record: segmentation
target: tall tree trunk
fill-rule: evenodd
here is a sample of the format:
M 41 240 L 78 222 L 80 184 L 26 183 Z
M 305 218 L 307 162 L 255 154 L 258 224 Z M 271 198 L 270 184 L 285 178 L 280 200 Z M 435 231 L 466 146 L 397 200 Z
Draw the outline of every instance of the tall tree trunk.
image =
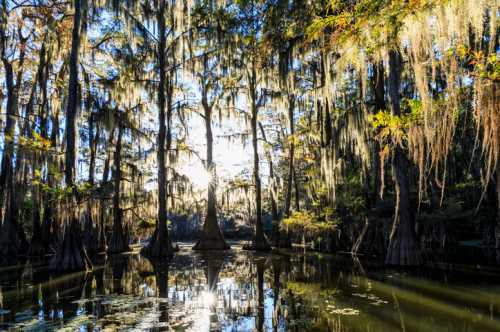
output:
M 7 51 L 5 48 L 7 44 L 6 26 L 7 24 L 7 5 L 5 0 L 3 0 L 0 18 L 0 55 L 5 71 L 5 81 L 7 90 L 6 121 L 4 132 L 4 146 L 0 169 L 0 222 L 2 222 L 0 229 L 0 264 L 3 261 L 10 263 L 16 260 L 18 255 L 26 252 L 28 245 L 24 231 L 17 221 L 17 217 L 19 209 L 17 208 L 18 200 L 17 192 L 14 188 L 13 160 L 14 148 L 13 140 L 15 133 L 16 120 L 18 104 L 18 94 L 22 78 L 26 39 L 23 38 L 19 30 L 19 38 L 21 38 L 21 51 L 19 57 L 19 71 L 16 77 L 16 81 L 14 84 L 14 74 L 12 65 L 7 58 Z
M 57 221 L 55 217 L 57 210 L 54 201 L 54 195 L 51 190 L 45 195 L 44 204 L 43 225 L 43 234 L 44 242 L 48 243 L 53 248 L 57 247 L 59 241 L 59 237 Z M 52 126 L 50 136 L 51 147 L 56 147 L 58 143 L 59 127 L 59 112 L 55 110 L 52 114 L 51 119 Z M 55 175 L 53 170 L 58 158 L 48 154 L 47 159 L 47 183 L 50 189 L 55 188 L 56 182 Z
M 377 215 L 369 214 L 365 219 L 365 223 L 351 249 L 352 253 L 357 254 L 363 254 L 374 255 L 384 257 L 386 253 L 387 246 L 384 240 L 383 227 L 383 222 L 379 220 Z M 368 192 L 369 200 L 368 208 L 372 211 L 376 210 L 380 207 L 383 200 L 384 184 L 384 171 L 380 153 L 381 153 L 380 143 L 376 139 L 372 139 L 372 155 L 371 176 L 373 179 L 373 189 Z M 385 93 L 384 82 L 385 84 L 383 62 L 380 61 L 373 64 L 373 74 L 371 78 L 371 88 L 373 92 L 374 100 L 374 105 L 372 114 L 375 114 L 386 109 L 385 100 Z
M 43 67 L 39 77 L 39 84 L 42 96 L 40 107 L 41 112 L 40 117 L 40 131 L 42 137 L 50 141 L 48 130 L 48 126 L 50 114 L 48 102 L 48 88 L 47 86 L 49 79 L 51 64 L 51 52 L 46 50 L 43 63 Z M 52 239 L 51 234 L 51 229 L 52 225 L 50 222 L 51 217 L 47 218 L 45 214 L 50 212 L 50 209 L 47 210 L 44 208 L 43 213 L 41 239 L 46 251 L 50 251 L 50 247 Z M 41 193 L 41 205 L 45 208 L 48 204 L 47 201 L 50 197 L 48 193 Z M 47 154 L 43 154 L 42 161 L 43 165 L 48 168 L 52 158 Z M 44 180 L 44 184 L 48 184 L 49 180 L 48 181 L 49 173 Z M 45 40 L 43 46 L 45 49 Z
M 93 197 L 89 198 L 87 203 L 83 237 L 85 247 L 89 255 L 94 256 L 99 250 L 99 225 L 95 225 L 94 216 L 96 201 Z M 89 160 L 89 166 L 88 181 L 89 185 L 94 186 L 95 180 L 96 154 L 100 131 L 99 128 L 98 123 L 96 123 L 95 114 L 92 112 L 90 96 L 86 103 L 86 107 L 89 112 L 88 127 L 89 135 L 89 149 L 90 153 Z M 90 86 L 87 87 L 90 91 Z
M 77 203 L 75 183 L 76 173 L 76 122 L 79 103 L 78 80 L 78 69 L 80 40 L 81 36 L 82 6 L 81 0 L 74 0 L 74 11 L 72 37 L 72 44 L 70 56 L 69 70 L 68 103 L 66 113 L 65 131 L 66 135 L 65 172 L 65 178 L 66 186 L 72 188 L 74 192 L 69 199 L 69 221 L 65 226 L 63 241 L 62 245 L 58 249 L 55 256 L 50 263 L 50 270 L 60 271 L 85 270 L 91 268 L 91 263 L 82 242 Z
M 40 193 L 38 189 L 38 184 L 33 184 L 31 189 L 32 197 L 32 236 L 30 245 L 29 256 L 42 256 L 48 251 L 43 242 L 42 235 L 41 214 Z
M 272 241 L 274 246 L 279 246 L 280 238 L 280 223 L 277 205 L 276 198 L 277 189 L 276 186 L 276 180 L 274 174 L 274 170 L 272 156 L 271 152 L 269 147 L 266 151 L 265 155 L 268 162 L 269 168 L 269 195 L 271 208 L 272 220 Z M 259 127 L 264 141 L 268 144 L 270 143 L 267 140 L 265 131 L 263 126 L 261 122 L 259 122 Z
M 294 119 L 295 97 L 293 94 L 288 97 L 289 104 L 288 107 L 288 116 L 290 136 L 289 143 L 288 170 L 287 188 L 286 193 L 284 211 L 284 217 L 290 217 L 290 213 L 292 196 L 292 187 L 294 176 L 294 159 L 295 151 L 294 136 L 295 132 Z M 291 241 L 290 234 L 288 230 L 284 230 L 279 245 L 282 248 L 291 248 Z M 298 207 L 298 199 L 296 196 L 296 204 Z M 298 188 L 297 184 L 295 188 Z
M 213 144 L 212 121 L 212 108 L 208 103 L 206 90 L 203 88 L 202 97 L 202 102 L 204 110 L 204 118 L 206 130 L 207 154 L 206 166 L 207 174 L 210 174 L 210 181 L 208 182 L 207 195 L 207 212 L 205 221 L 200 235 L 200 239 L 193 248 L 196 250 L 227 250 L 229 247 L 226 242 L 217 221 L 216 190 L 217 181 L 216 176 L 215 164 L 213 160 Z
M 166 65 L 165 53 L 166 47 L 166 34 L 165 17 L 166 5 L 165 0 L 160 0 L 157 15 L 157 20 L 159 36 L 159 43 L 157 51 L 157 56 L 159 68 L 158 106 L 159 125 L 158 148 L 158 215 L 156 228 L 152 238 L 148 246 L 144 248 L 143 253 L 153 257 L 160 257 L 171 256 L 174 250 L 168 232 L 167 220 L 166 181 L 165 144 L 166 136 L 165 113 L 165 97 L 166 75 L 165 67 Z
M 5 47 L 7 44 L 6 28 L 7 22 L 7 6 L 4 0 L 2 3 L 2 13 L 0 16 L 1 21 L 0 24 L 0 54 L 5 73 L 5 82 L 7 90 L 6 118 L 6 122 L 4 130 L 4 146 L 1 163 L 0 176 L 0 207 L 3 208 L 5 196 L 7 188 L 8 177 L 12 175 L 13 136 L 15 133 L 18 94 L 19 82 L 15 85 L 14 78 L 14 73 L 13 68 L 7 57 L 7 51 Z
M 498 162 L 497 160 L 496 171 L 496 184 L 497 204 L 497 220 L 495 230 L 495 247 L 496 249 L 500 249 L 500 159 Z
M 381 157 L 381 149 L 380 144 L 377 140 L 373 140 L 373 173 L 374 183 L 372 195 L 372 200 L 375 204 L 383 199 L 384 193 L 384 175 L 383 164 L 380 159 Z M 382 61 L 374 64 L 374 71 L 372 79 L 372 87 L 374 94 L 374 114 L 375 114 L 386 109 L 385 103 L 384 74 L 384 67 Z
M 129 250 L 128 242 L 126 241 L 126 237 L 124 233 L 123 222 L 123 212 L 120 206 L 120 194 L 121 172 L 121 153 L 123 129 L 121 122 L 118 127 L 118 134 L 114 156 L 114 166 L 115 170 L 114 175 L 114 187 L 113 204 L 114 218 L 112 235 L 108 247 L 108 252 L 113 253 L 121 253 Z
M 297 172 L 294 166 L 293 175 L 295 200 L 295 209 L 296 211 L 300 211 L 300 197 L 299 182 L 297 174 Z
M 94 117 L 96 117 L 94 113 L 89 114 L 89 149 L 90 153 L 89 168 L 88 180 L 89 184 L 94 185 L 95 181 L 95 177 L 96 155 L 98 142 L 100 138 L 100 131 L 99 124 Z M 94 133 L 95 130 L 95 135 Z
M 254 62 L 251 69 L 250 84 L 251 118 L 252 144 L 253 150 L 253 177 L 255 189 L 256 208 L 255 225 L 255 232 L 251 247 L 252 250 L 267 251 L 271 249 L 271 247 L 263 230 L 262 211 L 261 184 L 259 165 L 258 140 L 257 128 L 258 120 L 258 109 L 259 107 L 257 99 L 257 76 Z
M 32 213 L 32 224 L 33 228 L 29 253 L 30 256 L 41 256 L 46 254 L 49 250 L 48 241 L 45 241 L 44 235 L 45 233 L 41 218 L 42 196 L 39 190 L 39 184 L 34 181 L 31 185 L 32 200 L 33 204 Z M 43 138 L 47 140 L 47 124 L 46 117 L 47 91 L 46 81 L 44 79 L 44 73 L 46 69 L 46 53 L 45 40 L 44 38 L 39 55 L 39 63 L 36 76 L 36 79 L 33 85 L 32 92 L 28 106 L 31 110 L 25 113 L 31 113 L 33 112 L 36 89 L 38 84 L 42 98 L 39 111 L 40 123 L 40 133 Z M 32 155 L 32 179 L 37 178 L 37 172 L 46 158 L 43 153 L 34 151 Z M 32 132 L 36 129 L 33 123 Z
M 294 116 L 295 98 L 293 95 L 288 98 L 289 102 L 288 109 L 288 116 L 290 135 L 291 139 L 289 139 L 289 146 L 288 169 L 287 189 L 286 194 L 284 212 L 285 217 L 290 217 L 290 212 L 292 196 L 292 189 L 294 169 L 294 156 L 295 152 L 294 135 Z
M 390 241 L 386 258 L 386 264 L 395 265 L 418 265 L 422 263 L 422 259 L 415 231 L 415 222 L 414 217 L 411 212 L 409 186 L 409 172 L 410 164 L 405 153 L 400 145 L 396 145 L 393 149 L 392 163 L 396 197 L 396 206 L 394 220 L 390 237 Z M 402 66 L 402 59 L 399 51 L 391 50 L 389 54 L 388 92 L 393 116 L 401 116 L 400 101 L 400 89 Z
M 107 251 L 106 225 L 108 217 L 105 199 L 102 199 L 100 203 L 99 221 L 98 230 L 98 241 L 97 252 L 102 253 Z M 108 184 L 110 169 L 111 157 L 111 148 L 114 144 L 114 139 L 116 127 L 113 127 L 110 131 L 109 136 L 107 140 L 106 147 L 106 160 L 105 158 L 104 166 L 101 183 L 107 188 L 109 187 Z M 105 192 L 108 193 L 107 189 Z

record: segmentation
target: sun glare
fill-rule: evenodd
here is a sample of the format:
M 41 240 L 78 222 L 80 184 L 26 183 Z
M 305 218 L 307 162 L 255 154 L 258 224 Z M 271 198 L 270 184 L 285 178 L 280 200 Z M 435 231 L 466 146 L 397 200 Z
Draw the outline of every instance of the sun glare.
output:
M 185 167 L 184 174 L 188 176 L 190 180 L 197 189 L 205 190 L 210 182 L 212 177 L 210 173 L 200 164 L 196 163 L 197 164 L 190 164 Z
M 208 291 L 204 291 L 202 294 L 201 298 L 203 306 L 206 307 L 210 307 L 214 305 L 215 303 L 215 297 L 213 293 Z

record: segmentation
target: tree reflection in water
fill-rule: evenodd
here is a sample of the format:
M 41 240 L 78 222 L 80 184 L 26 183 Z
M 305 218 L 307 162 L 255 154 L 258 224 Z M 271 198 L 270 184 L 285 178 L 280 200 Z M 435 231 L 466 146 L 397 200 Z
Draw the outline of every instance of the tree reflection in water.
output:
M 149 260 L 137 254 L 112 256 L 96 264 L 93 273 L 49 274 L 45 264 L 33 263 L 0 270 L 0 330 L 52 330 L 59 329 L 97 331 L 105 329 L 151 331 L 165 330 L 182 331 L 351 331 L 399 331 L 402 326 L 411 331 L 500 331 L 500 289 L 497 285 L 498 275 L 482 275 L 474 271 L 475 284 L 470 284 L 471 276 L 457 271 L 440 272 L 423 270 L 417 271 L 394 271 L 365 266 L 360 262 L 349 258 L 294 254 L 288 255 L 256 254 L 236 249 L 225 253 L 196 253 L 183 249 L 170 260 Z
M 169 289 L 168 285 L 169 275 L 169 262 L 162 260 L 156 260 L 151 262 L 154 270 L 155 279 L 157 288 L 157 296 L 159 316 L 159 322 L 158 327 L 163 328 L 168 327 L 169 319 L 168 311 L 169 309 L 168 303 L 169 295 Z

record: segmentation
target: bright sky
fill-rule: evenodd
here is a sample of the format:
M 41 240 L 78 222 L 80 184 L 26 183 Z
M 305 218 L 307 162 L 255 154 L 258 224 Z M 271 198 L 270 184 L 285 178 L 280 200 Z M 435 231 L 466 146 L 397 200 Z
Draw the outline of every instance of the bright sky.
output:
M 247 143 L 244 148 L 239 137 L 230 141 L 225 138 L 228 135 L 246 131 L 245 123 L 234 125 L 234 119 L 223 119 L 220 125 L 218 118 L 214 117 L 212 124 L 214 139 L 214 160 L 217 166 L 217 176 L 224 178 L 234 178 L 246 168 L 251 168 L 252 160 L 251 146 Z M 206 157 L 206 135 L 204 122 L 202 118 L 194 115 L 189 122 L 191 132 L 189 141 L 189 145 L 195 149 L 204 160 Z M 189 176 L 193 182 L 198 187 L 207 188 L 207 175 L 203 165 L 199 158 L 193 156 L 190 160 L 180 167 L 179 172 Z

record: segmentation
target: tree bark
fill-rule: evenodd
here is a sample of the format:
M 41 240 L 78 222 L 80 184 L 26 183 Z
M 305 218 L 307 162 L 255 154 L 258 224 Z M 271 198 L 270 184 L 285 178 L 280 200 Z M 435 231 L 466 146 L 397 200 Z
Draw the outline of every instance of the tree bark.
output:
M 2 208 L 4 204 L 5 194 L 7 190 L 6 186 L 8 182 L 8 177 L 13 176 L 12 171 L 13 139 L 15 132 L 17 110 L 19 82 L 15 83 L 14 80 L 14 73 L 12 65 L 7 58 L 6 50 L 4 48 L 7 43 L 7 38 L 5 29 L 7 22 L 7 8 L 4 0 L 3 3 L 0 26 L 0 35 L 1 57 L 5 73 L 5 82 L 7 90 L 6 118 L 6 122 L 4 130 L 4 147 L 2 157 L 0 173 L 0 205 Z
M 31 211 L 32 223 L 32 235 L 30 241 L 30 247 L 28 252 L 28 256 L 43 256 L 45 253 L 44 245 L 42 242 L 42 231 L 40 221 L 40 199 L 38 185 L 35 181 L 40 164 L 40 156 L 38 151 L 23 151 L 23 147 L 19 146 L 16 158 L 17 160 L 14 174 L 14 182 L 21 184 L 18 187 L 22 188 L 22 192 L 18 194 L 20 190 L 16 190 L 17 197 L 24 197 L 26 191 L 31 190 L 31 195 L 32 207 Z M 26 106 L 24 124 L 22 127 L 22 132 L 26 138 L 34 139 L 33 134 L 36 129 L 35 123 L 30 125 L 28 118 L 35 116 L 34 106 L 36 97 L 38 77 L 41 75 L 41 70 L 43 67 L 44 47 L 42 46 L 40 54 L 38 70 L 31 89 L 30 97 Z M 31 172 L 30 184 L 28 190 L 27 180 Z M 28 165 L 31 160 L 31 167 Z
M 13 183 L 8 183 L 13 181 L 12 177 L 8 177 L 7 188 L 10 190 L 7 192 L 6 211 L 5 215 L 7 219 L 3 223 L 0 228 L 0 265 L 17 263 L 18 255 L 25 253 L 28 250 L 29 246 L 26 236 L 22 228 L 18 222 L 18 216 L 19 206 Z
M 292 188 L 294 169 L 294 163 L 295 145 L 293 140 L 294 138 L 294 108 L 295 100 L 293 95 L 289 99 L 288 117 L 289 123 L 290 137 L 293 138 L 289 140 L 289 146 L 288 169 L 287 189 L 286 194 L 284 212 L 285 217 L 289 217 L 290 213 L 292 194 Z
M 193 248 L 195 250 L 226 250 L 230 248 L 225 241 L 223 234 L 218 224 L 217 218 L 216 187 L 217 182 L 216 175 L 215 164 L 213 160 L 213 144 L 212 121 L 212 107 L 208 104 L 206 88 L 202 90 L 202 103 L 204 110 L 204 118 L 206 130 L 207 152 L 206 169 L 208 174 L 210 174 L 207 191 L 207 212 L 205 221 L 200 235 L 200 239 Z
M 280 238 L 280 223 L 277 205 L 276 198 L 277 189 L 276 186 L 276 180 L 274 174 L 274 168 L 273 164 L 272 155 L 270 151 L 266 149 L 266 157 L 268 162 L 269 168 L 269 195 L 271 208 L 272 222 L 272 241 L 274 246 L 279 246 Z M 265 142 L 269 144 L 266 137 L 266 134 L 261 122 L 259 122 L 259 127 L 263 138 Z
M 249 83 L 251 107 L 251 126 L 252 136 L 253 158 L 254 167 L 253 172 L 253 177 L 255 189 L 256 208 L 255 225 L 255 232 L 251 247 L 251 249 L 261 251 L 267 251 L 271 249 L 271 247 L 265 235 L 263 227 L 262 215 L 261 182 L 259 168 L 258 137 L 257 133 L 258 115 L 258 109 L 259 107 L 257 99 L 257 78 L 255 64 L 253 62 L 251 70 Z
M 59 234 L 57 231 L 57 227 L 55 215 L 57 211 L 56 205 L 54 202 L 54 194 L 49 190 L 44 200 L 43 229 L 43 234 L 44 242 L 48 243 L 53 248 L 57 247 L 59 240 Z M 59 115 L 57 111 L 52 114 L 52 126 L 50 135 L 51 147 L 57 147 L 59 128 Z M 55 188 L 55 175 L 53 169 L 56 163 L 56 159 L 50 155 L 47 158 L 47 183 L 50 189 Z
M 396 208 L 395 213 L 386 260 L 386 264 L 393 265 L 418 265 L 422 263 L 422 259 L 415 231 L 415 222 L 414 217 L 410 211 L 409 172 L 410 165 L 407 157 L 401 146 L 398 144 L 394 146 L 392 159 L 393 175 L 395 185 L 396 199 Z M 388 92 L 393 116 L 401 116 L 400 101 L 400 89 L 402 66 L 402 59 L 399 51 L 391 50 L 389 56 Z
M 100 206 L 99 218 L 98 233 L 98 241 L 97 252 L 102 253 L 107 251 L 107 247 L 106 226 L 108 215 L 105 201 L 101 199 Z M 108 187 L 108 183 L 110 170 L 111 157 L 111 147 L 113 146 L 116 127 L 113 127 L 110 132 L 107 140 L 106 147 L 106 158 L 104 164 L 102 179 L 101 184 L 106 188 Z
M 165 93 L 166 77 L 165 64 L 166 36 L 165 15 L 166 5 L 165 0 L 160 0 L 157 15 L 157 20 L 159 35 L 159 42 L 157 52 L 157 56 L 159 68 L 158 106 L 159 125 L 158 148 L 158 215 L 156 229 L 154 234 L 148 246 L 143 249 L 143 253 L 152 257 L 162 257 L 171 256 L 174 251 L 168 232 L 167 220 L 166 181 L 165 144 L 166 136 L 165 113 Z
M 24 231 L 18 223 L 18 197 L 14 188 L 13 160 L 14 148 L 13 140 L 15 133 L 16 120 L 18 104 L 18 94 L 22 79 L 26 40 L 19 30 L 19 36 L 21 43 L 19 58 L 19 70 L 16 76 L 16 82 L 14 82 L 14 73 L 12 65 L 7 58 L 5 46 L 7 45 L 6 24 L 7 26 L 7 8 L 6 1 L 2 1 L 2 12 L 0 16 L 0 55 L 5 71 L 5 81 L 7 90 L 6 121 L 4 132 L 4 146 L 0 169 L 0 222 L 2 222 L 0 229 L 0 262 L 12 263 L 16 261 L 18 255 L 27 252 L 28 245 Z
M 383 199 L 384 193 L 384 182 L 383 176 L 385 173 L 382 168 L 383 165 L 380 159 L 380 154 L 381 150 L 380 143 L 375 139 L 373 143 L 374 149 L 373 158 L 373 175 L 374 183 L 372 195 L 372 200 L 375 204 Z M 374 71 L 372 79 L 372 87 L 374 94 L 374 114 L 384 110 L 386 107 L 385 103 L 384 74 L 384 67 L 382 61 L 374 64 Z
M 497 160 L 496 171 L 496 182 L 497 202 L 497 220 L 495 230 L 495 247 L 496 249 L 500 249 L 500 159 L 498 162 Z
M 115 170 L 114 175 L 114 187 L 113 204 L 114 218 L 112 235 L 108 247 L 108 253 L 121 253 L 129 250 L 128 242 L 126 241 L 126 237 L 124 233 L 123 222 L 123 212 L 120 206 L 120 194 L 121 172 L 121 153 L 123 130 L 121 122 L 118 127 L 118 134 L 114 156 L 114 166 Z
M 99 225 L 95 223 L 93 210 L 95 209 L 96 201 L 92 196 L 88 201 L 87 204 L 84 229 L 84 245 L 89 255 L 93 256 L 99 252 L 99 235 L 100 237 Z M 90 98 L 87 98 L 86 107 L 89 113 L 88 125 L 89 147 L 90 154 L 89 159 L 89 166 L 88 183 L 93 187 L 95 183 L 95 176 L 96 158 L 97 146 L 100 135 L 98 123 L 96 123 L 95 115 L 92 111 Z M 90 86 L 87 87 L 90 91 Z
M 43 41 L 40 52 L 39 69 L 38 67 L 37 77 L 38 85 L 40 88 L 41 98 L 39 115 L 40 119 L 40 133 L 43 138 L 47 140 L 51 140 L 48 134 L 48 121 L 49 117 L 48 98 L 47 83 L 48 85 L 50 70 L 50 52 L 46 48 L 46 42 L 47 34 L 46 34 Z M 38 236 L 42 245 L 43 251 L 39 254 L 48 254 L 51 250 L 50 246 L 51 238 L 50 234 L 52 225 L 49 223 L 45 223 L 46 219 L 45 214 L 50 211 L 43 209 L 43 215 L 39 217 L 37 222 L 40 224 L 40 235 Z M 38 193 L 33 197 L 39 196 L 38 206 L 41 212 L 43 206 L 48 204 L 44 202 L 50 197 L 45 193 L 40 193 L 38 189 Z M 49 156 L 43 152 L 38 158 L 40 163 L 48 168 L 48 164 L 50 163 Z M 47 184 L 48 176 L 44 180 L 45 184 Z
M 288 116 L 290 135 L 291 139 L 289 141 L 288 172 L 287 186 L 286 193 L 284 211 L 284 216 L 288 218 L 291 214 L 290 211 L 291 207 L 292 193 L 292 186 L 294 179 L 294 159 L 295 151 L 294 136 L 295 132 L 294 119 L 295 97 L 293 94 L 288 97 L 289 102 L 288 109 Z M 291 243 L 290 232 L 287 230 L 283 230 L 281 238 L 279 243 L 279 247 L 284 248 L 291 248 L 292 244 Z M 296 195 L 296 206 L 298 211 L 298 192 Z M 296 190 L 298 187 L 296 183 Z
M 89 184 L 94 185 L 95 181 L 95 177 L 96 155 L 98 142 L 100 138 L 100 132 L 99 123 L 96 121 L 94 112 L 89 115 L 89 151 L 90 149 L 89 171 L 88 180 Z M 94 133 L 95 130 L 95 135 Z
M 365 219 L 365 223 L 351 250 L 353 254 L 366 254 L 385 257 L 387 247 L 384 240 L 383 229 L 383 222 L 374 214 L 369 214 Z M 383 204 L 384 185 L 383 176 L 384 172 L 380 154 L 381 151 L 380 144 L 376 139 L 372 139 L 372 155 L 371 176 L 373 179 L 373 189 L 367 191 L 368 197 L 368 209 L 374 210 Z M 375 114 L 386 109 L 385 100 L 385 90 L 384 67 L 382 61 L 373 64 L 373 74 L 371 78 L 371 88 L 373 92 L 374 100 L 374 105 L 372 114 Z
M 79 103 L 78 80 L 78 71 L 79 53 L 81 33 L 82 9 L 81 0 L 73 0 L 74 8 L 75 12 L 73 18 L 72 43 L 70 57 L 69 70 L 68 103 L 66 113 L 65 131 L 66 135 L 65 174 L 65 181 L 67 186 L 73 189 L 72 197 L 68 201 L 70 211 L 69 214 L 69 225 L 66 225 L 64 233 L 62 246 L 58 249 L 55 256 L 50 263 L 50 270 L 63 271 L 85 270 L 91 268 L 91 263 L 88 257 L 81 238 L 81 231 L 80 229 L 75 185 L 76 169 L 76 122 Z
M 293 176 L 294 185 L 295 193 L 295 209 L 296 211 L 300 211 L 300 197 L 299 182 L 297 174 L 297 172 L 294 167 Z

